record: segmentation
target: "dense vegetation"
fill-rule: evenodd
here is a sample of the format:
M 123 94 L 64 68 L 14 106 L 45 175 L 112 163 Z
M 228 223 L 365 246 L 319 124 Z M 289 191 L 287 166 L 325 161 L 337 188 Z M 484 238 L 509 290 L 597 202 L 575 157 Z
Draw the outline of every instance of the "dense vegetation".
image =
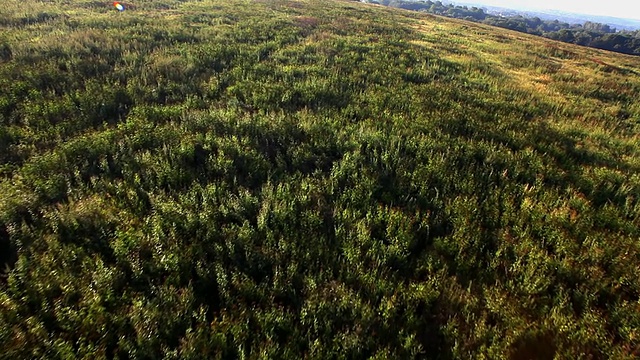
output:
M 385 0 L 381 1 L 371 0 L 367 2 L 423 12 L 482 23 L 540 36 L 569 43 L 634 55 L 640 55 L 640 30 L 632 31 L 617 31 L 608 25 L 592 22 L 587 22 L 583 24 L 570 24 L 565 22 L 545 20 L 535 17 L 529 18 L 521 16 L 500 16 L 488 14 L 482 8 L 448 4 L 444 4 L 440 1 L 429 1 Z
M 5 3 L 0 16 L 0 259 L 5 264 L 0 281 L 0 357 L 9 359 L 108 358 L 130 359 L 273 358 L 395 358 L 630 359 L 640 356 L 640 102 L 640 59 L 567 45 L 483 25 L 392 9 L 339 1 L 215 1 L 141 0 L 121 13 L 104 3 L 79 0 L 65 3 L 24 0 Z

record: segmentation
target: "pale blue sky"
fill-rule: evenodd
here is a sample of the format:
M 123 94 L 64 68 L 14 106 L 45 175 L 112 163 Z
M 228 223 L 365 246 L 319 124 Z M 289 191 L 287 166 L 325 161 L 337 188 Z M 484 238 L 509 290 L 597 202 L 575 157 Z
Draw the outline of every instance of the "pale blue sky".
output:
M 552 9 L 586 14 L 597 15 L 611 16 L 623 18 L 640 19 L 640 0 L 534 0 L 475 0 L 474 2 L 482 3 L 489 5 L 511 8 L 544 9 Z

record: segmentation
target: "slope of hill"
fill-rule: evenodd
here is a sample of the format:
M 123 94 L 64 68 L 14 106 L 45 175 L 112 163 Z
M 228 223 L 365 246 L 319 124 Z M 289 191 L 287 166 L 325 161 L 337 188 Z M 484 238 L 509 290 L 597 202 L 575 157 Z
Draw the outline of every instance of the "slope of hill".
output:
M 629 30 L 631 31 L 640 29 L 640 20 L 635 20 L 631 18 L 624 18 L 608 16 L 588 14 L 577 12 L 573 12 L 535 7 L 522 7 L 518 6 L 508 7 L 492 6 L 483 4 L 481 0 L 477 1 L 471 0 L 469 1 L 442 1 L 446 4 L 452 4 L 472 7 L 475 6 L 485 9 L 488 13 L 496 15 L 498 14 L 519 15 L 527 17 L 538 17 L 544 20 L 557 20 L 561 22 L 566 22 L 572 24 L 583 24 L 587 22 L 606 24 L 619 30 Z M 632 11 L 627 11 L 632 15 Z M 578 9 L 575 11 L 581 11 Z
M 0 263 L 7 263 L 0 279 L 0 354 L 7 358 L 320 358 L 501 358 L 524 359 L 634 358 L 640 356 L 640 136 L 640 59 L 558 43 L 510 31 L 406 11 L 341 1 L 135 1 L 123 13 L 96 1 L 45 2 L 27 0 L 5 4 L 0 17 Z

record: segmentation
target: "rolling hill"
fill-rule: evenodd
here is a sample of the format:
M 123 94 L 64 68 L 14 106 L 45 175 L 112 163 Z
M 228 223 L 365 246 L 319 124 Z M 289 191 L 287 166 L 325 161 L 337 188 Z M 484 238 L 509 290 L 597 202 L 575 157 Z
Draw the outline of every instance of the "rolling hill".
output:
M 4 264 L 0 279 L 0 358 L 233 359 L 237 358 L 398 359 L 630 359 L 640 357 L 640 58 L 574 46 L 479 24 L 348 1 L 326 0 L 130 1 L 120 13 L 109 3 L 79 0 L 59 2 L 9 0 L 0 14 L 0 263 Z

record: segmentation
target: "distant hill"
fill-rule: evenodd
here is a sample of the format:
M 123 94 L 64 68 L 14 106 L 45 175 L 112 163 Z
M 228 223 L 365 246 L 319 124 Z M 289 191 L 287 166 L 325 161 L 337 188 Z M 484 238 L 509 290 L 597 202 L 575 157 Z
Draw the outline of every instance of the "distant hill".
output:
M 640 102 L 640 58 L 576 46 L 482 24 L 350 1 L 231 0 L 225 1 L 139 0 L 120 13 L 111 3 L 79 0 L 64 3 L 25 0 L 4 3 L 0 18 L 0 358 L 7 359 L 339 359 L 632 359 L 640 357 Z

